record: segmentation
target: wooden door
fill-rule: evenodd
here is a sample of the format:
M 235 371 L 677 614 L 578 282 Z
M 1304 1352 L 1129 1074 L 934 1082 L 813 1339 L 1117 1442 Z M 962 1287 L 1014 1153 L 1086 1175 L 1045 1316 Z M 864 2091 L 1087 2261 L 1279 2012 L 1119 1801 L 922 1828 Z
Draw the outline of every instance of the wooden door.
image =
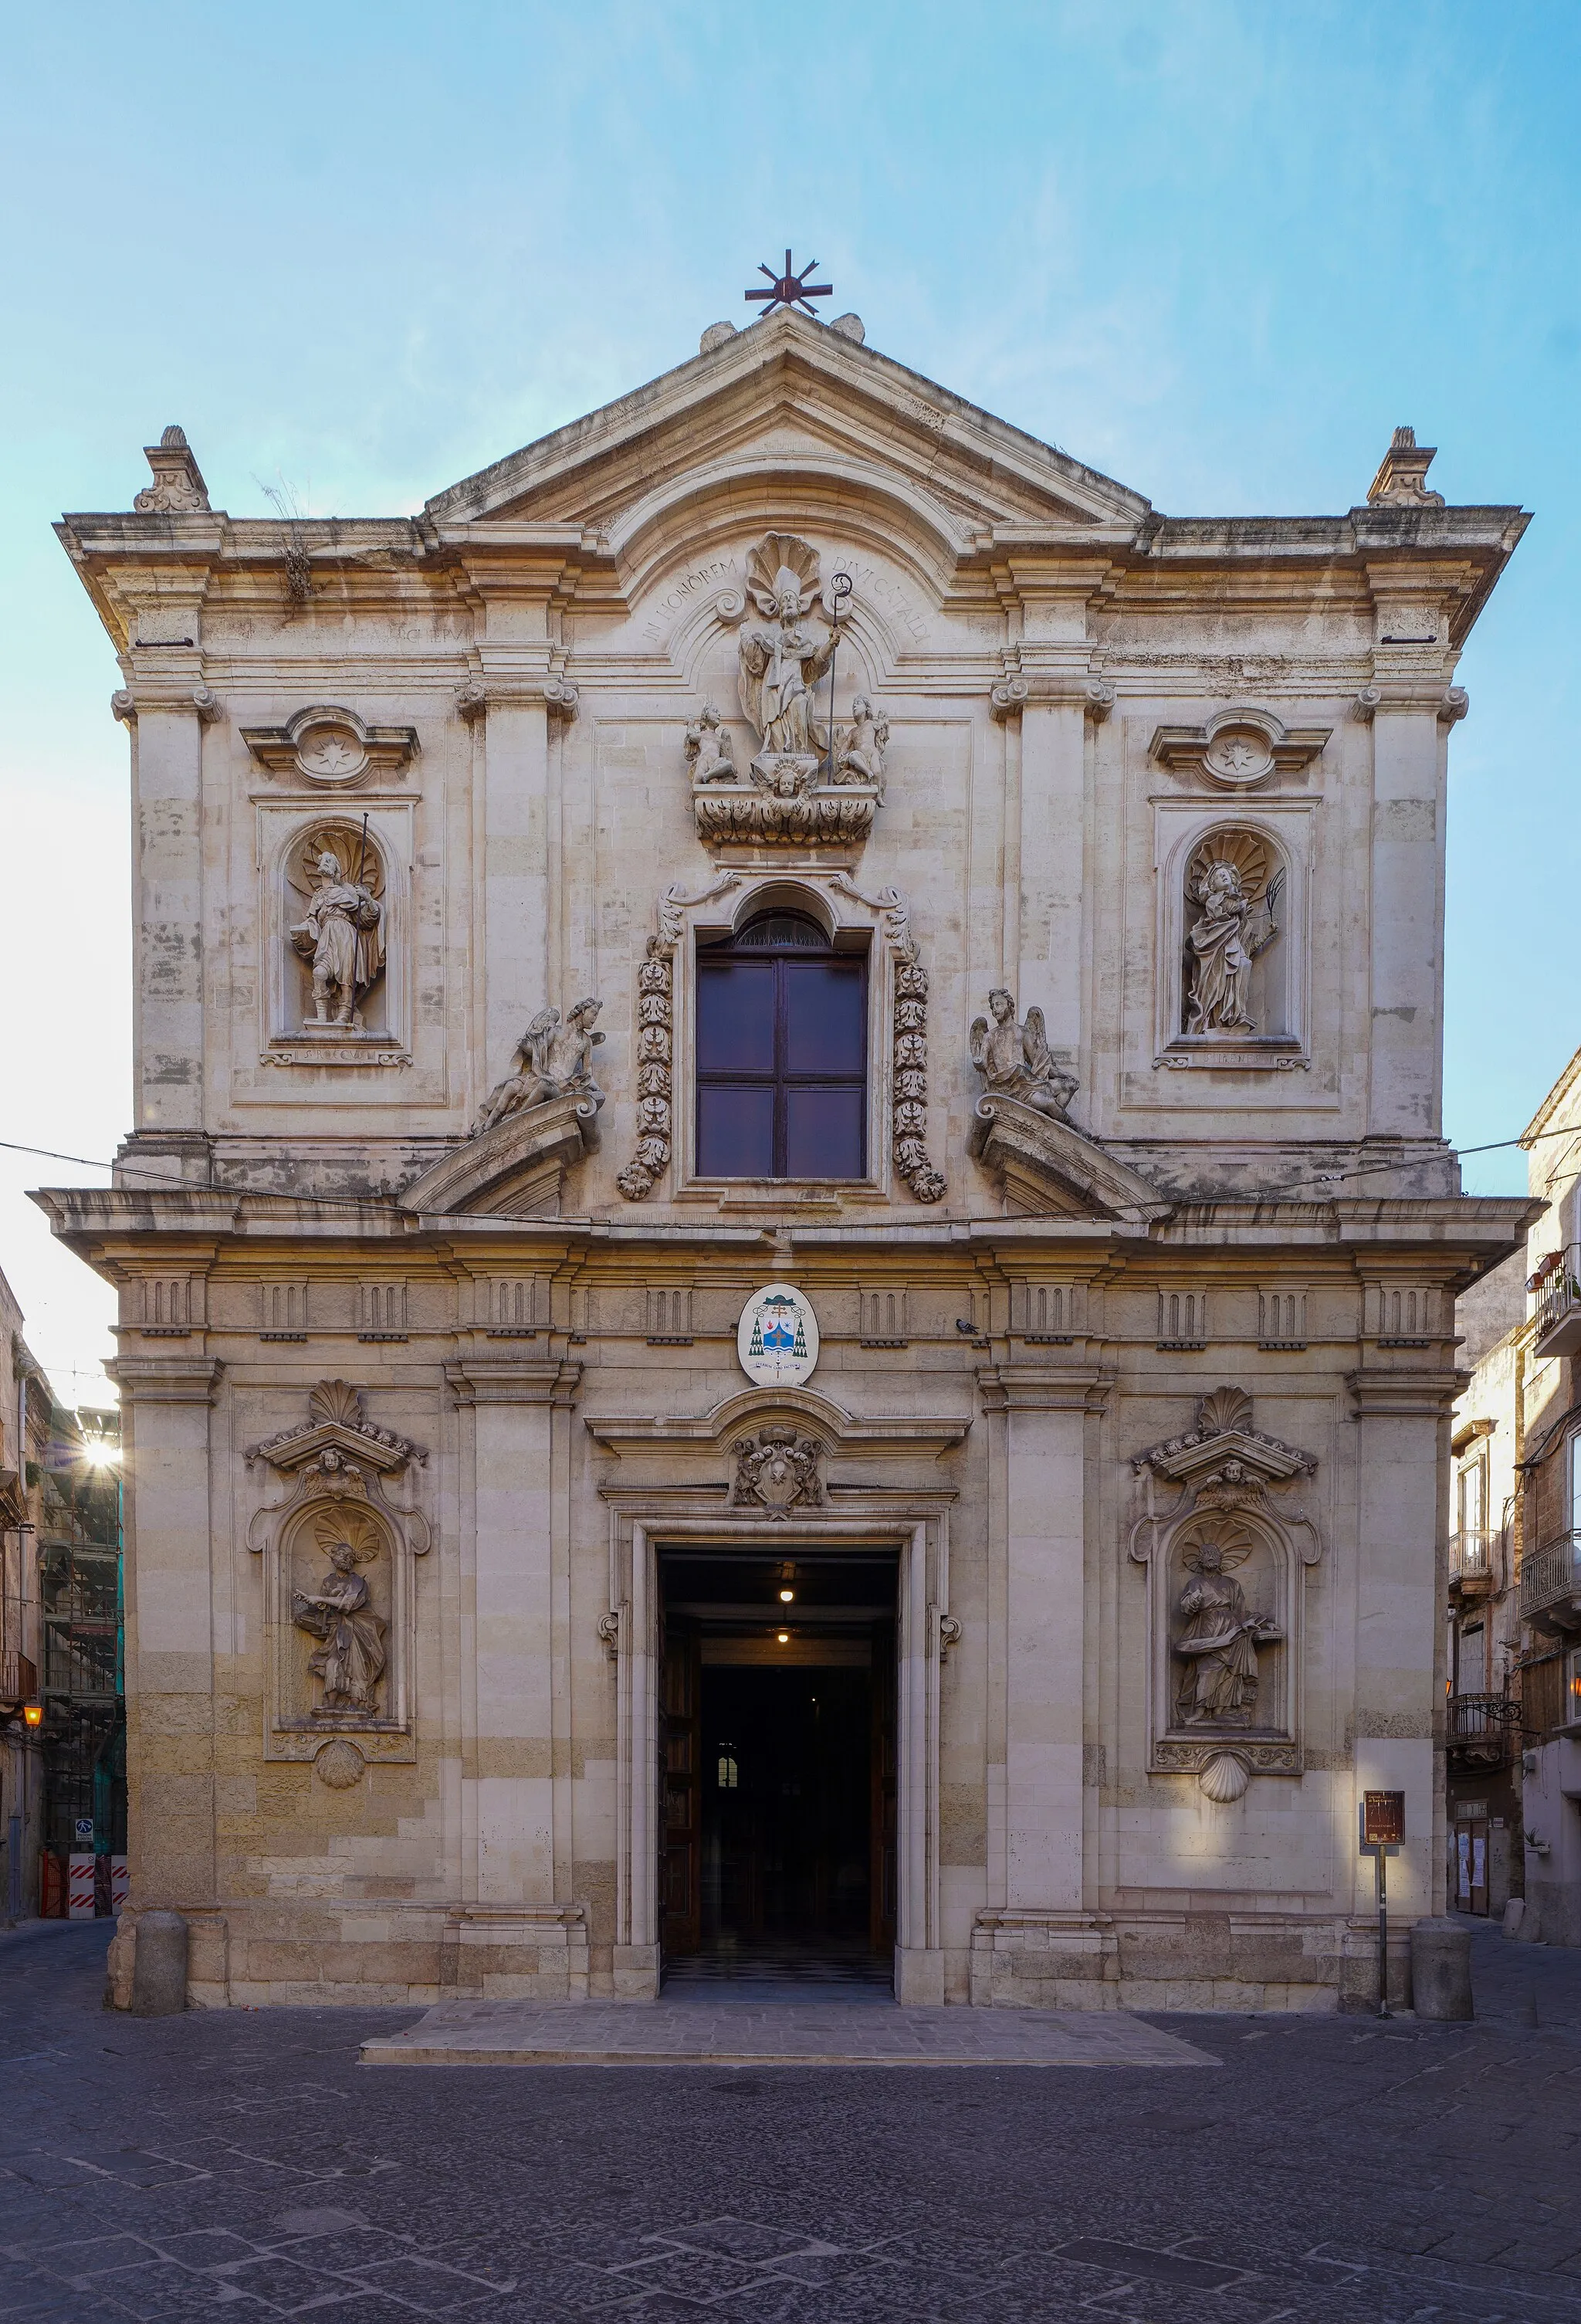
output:
M 660 1889 L 661 1902 L 661 1942 L 666 1956 L 696 1952 L 701 1941 L 701 1697 L 700 1642 L 694 1626 L 667 1619 L 663 1635 L 659 1749 L 662 1781 Z
M 869 1940 L 874 1951 L 892 1951 L 896 1934 L 896 1636 L 894 1625 L 885 1622 L 874 1625 L 871 1652 L 871 1678 Z

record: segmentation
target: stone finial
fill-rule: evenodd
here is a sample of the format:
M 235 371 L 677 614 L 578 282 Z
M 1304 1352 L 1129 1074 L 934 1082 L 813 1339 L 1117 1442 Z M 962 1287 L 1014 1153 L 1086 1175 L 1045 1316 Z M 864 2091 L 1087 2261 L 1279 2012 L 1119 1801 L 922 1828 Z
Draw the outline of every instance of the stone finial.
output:
M 1425 486 L 1426 473 L 1436 455 L 1436 447 L 1418 447 L 1413 428 L 1405 426 L 1396 428 L 1389 448 L 1368 491 L 1367 498 L 1370 504 L 1433 507 L 1445 506 L 1444 497 Z
M 833 318 L 828 327 L 832 332 L 858 345 L 865 343 L 865 327 L 861 318 L 853 311 Z
M 736 326 L 729 320 L 720 320 L 707 327 L 700 337 L 699 354 L 708 355 L 725 345 L 737 335 Z
M 207 485 L 181 428 L 173 424 L 163 430 L 159 446 L 143 447 L 155 481 L 134 496 L 133 508 L 139 513 L 184 513 L 208 512 L 210 506 Z

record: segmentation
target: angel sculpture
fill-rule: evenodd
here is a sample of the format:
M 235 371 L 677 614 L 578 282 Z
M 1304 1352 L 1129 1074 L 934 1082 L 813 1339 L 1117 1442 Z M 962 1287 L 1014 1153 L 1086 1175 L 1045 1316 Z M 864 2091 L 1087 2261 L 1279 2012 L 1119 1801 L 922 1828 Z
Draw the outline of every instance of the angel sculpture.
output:
M 325 845 L 311 861 L 309 900 L 303 921 L 289 928 L 289 939 L 294 951 L 310 964 L 315 1021 L 321 1025 L 329 1023 L 332 1000 L 335 1025 L 349 1028 L 356 1023 L 355 1004 L 383 966 L 383 907 L 361 870 L 356 880 L 350 879 L 336 851 Z
M 1200 864 L 1188 880 L 1187 897 L 1202 910 L 1188 932 L 1189 962 L 1188 1034 L 1255 1031 L 1247 1006 L 1251 964 L 1278 932 L 1275 913 L 1284 877 L 1281 871 L 1255 898 L 1248 894 L 1238 864 L 1220 856 Z
M 320 1643 L 308 1657 L 308 1666 L 322 1686 L 319 1713 L 378 1714 L 378 1687 L 386 1669 L 385 1621 L 372 1610 L 368 1582 L 355 1571 L 360 1561 L 357 1545 L 339 1538 L 326 1545 L 330 1568 L 316 1591 L 292 1593 L 292 1621 Z
M 593 1111 L 602 1105 L 604 1096 L 591 1071 L 593 1047 L 605 1040 L 603 1033 L 592 1029 L 602 1001 L 590 997 L 574 1003 L 562 1026 L 559 1010 L 546 1007 L 530 1021 L 518 1046 L 512 1074 L 494 1087 L 480 1110 L 470 1135 L 476 1136 L 519 1111 L 565 1095 L 576 1095 L 589 1102 Z
M 842 783 L 851 781 L 870 785 L 883 795 L 889 729 L 888 715 L 877 708 L 866 694 L 858 694 L 852 705 L 852 725 L 838 733 L 835 780 Z
M 718 706 L 706 701 L 695 720 L 686 728 L 685 748 L 693 783 L 698 786 L 717 782 L 736 783 L 740 779 L 728 731 L 723 727 Z
M 970 1059 L 984 1076 L 989 1093 L 1010 1097 L 1049 1115 L 1062 1117 L 1079 1083 L 1053 1060 L 1049 1048 L 1043 1012 L 1035 1007 L 1028 1009 L 1024 1025 L 1016 1023 L 1015 998 L 1005 989 L 995 989 L 988 997 L 994 1022 L 979 1017 L 970 1027 Z
M 813 717 L 813 687 L 829 666 L 834 649 L 834 632 L 808 627 L 804 618 L 817 594 L 818 558 L 811 546 L 791 535 L 770 534 L 751 551 L 747 565 L 751 598 L 764 619 L 763 625 L 744 627 L 740 639 L 738 685 L 741 708 L 760 738 L 763 756 L 816 757 L 823 744 Z
M 1179 1599 L 1178 1610 L 1186 1620 L 1173 1648 L 1187 1666 L 1177 1693 L 1176 1718 L 1181 1725 L 1250 1725 L 1260 1689 L 1256 1646 L 1279 1642 L 1284 1634 L 1270 1618 L 1248 1607 L 1241 1584 L 1224 1570 L 1224 1551 L 1218 1543 L 1206 1540 L 1186 1556 L 1192 1572 Z

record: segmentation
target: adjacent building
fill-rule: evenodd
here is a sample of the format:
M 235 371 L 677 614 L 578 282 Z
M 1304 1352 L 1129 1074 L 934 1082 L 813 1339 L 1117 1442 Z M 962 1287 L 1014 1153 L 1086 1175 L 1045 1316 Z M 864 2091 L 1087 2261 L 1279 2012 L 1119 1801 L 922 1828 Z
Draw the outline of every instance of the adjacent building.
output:
M 1460 650 L 1527 521 L 1512 506 L 1445 507 L 1410 429 L 1398 430 L 1365 500 L 1335 516 L 1181 519 L 867 346 L 859 319 L 712 326 L 694 360 L 392 519 L 233 521 L 172 428 L 131 512 L 69 516 L 60 534 L 121 660 L 135 833 L 136 1117 L 110 1187 L 41 1194 L 57 1232 L 117 1288 L 124 1425 L 131 1900 L 116 1950 L 119 1989 L 142 1910 L 185 1913 L 198 2001 L 657 1993 L 661 1979 L 793 1955 L 890 1976 L 904 1999 L 979 2005 L 1325 2006 L 1373 1991 L 1372 1868 L 1357 1848 L 1360 1792 L 1402 1790 L 1408 1838 L 1390 1880 L 1400 1928 L 1444 1900 L 1445 1539 L 1457 1298 L 1517 1246 L 1532 1205 L 1465 1197 L 1439 1124 L 1445 788 Z
M 42 1375 L 22 1335 L 22 1311 L 7 1281 L 0 1275 L 0 1917 L 11 1923 L 36 1910 L 44 1801 L 38 1729 L 40 1712 L 41 1624 L 34 1545 L 52 1400 Z
M 1528 1250 L 1499 1268 L 1461 1307 L 1475 1367 L 1456 1414 L 1451 1484 L 1449 1763 L 1450 1895 L 1465 1911 L 1501 1913 L 1512 1897 L 1522 1900 L 1509 1925 L 1526 1941 L 1581 1945 L 1581 1395 L 1576 1365 L 1581 1347 L 1581 1052 L 1576 1053 L 1525 1131 L 1531 1193 L 1546 1206 L 1530 1231 Z

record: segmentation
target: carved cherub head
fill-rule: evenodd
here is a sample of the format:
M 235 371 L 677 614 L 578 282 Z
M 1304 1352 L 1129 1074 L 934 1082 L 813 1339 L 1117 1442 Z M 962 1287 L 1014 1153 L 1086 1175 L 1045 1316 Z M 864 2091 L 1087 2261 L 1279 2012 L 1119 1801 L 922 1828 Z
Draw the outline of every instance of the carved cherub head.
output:
M 595 997 L 588 997 L 578 1001 L 569 1010 L 566 1020 L 568 1027 L 575 1027 L 591 1033 L 595 1019 L 602 1008 L 602 1000 Z M 602 1035 L 595 1035 L 593 1038 L 602 1040 Z
M 1013 1019 L 1015 1011 L 1015 997 L 1006 989 L 998 988 L 991 991 L 988 997 L 990 1009 L 997 1021 L 1002 1024 Z

